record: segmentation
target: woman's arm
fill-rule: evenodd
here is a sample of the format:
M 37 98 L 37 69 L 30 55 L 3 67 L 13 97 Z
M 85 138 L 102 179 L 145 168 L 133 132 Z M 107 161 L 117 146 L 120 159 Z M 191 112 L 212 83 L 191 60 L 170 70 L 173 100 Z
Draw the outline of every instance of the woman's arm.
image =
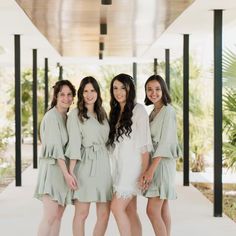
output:
M 152 163 L 146 171 L 142 174 L 140 182 L 141 188 L 143 191 L 147 190 L 149 186 L 152 181 L 155 171 L 158 165 L 161 160 L 161 157 L 157 157 L 153 158 L 153 159 Z
M 70 189 L 75 190 L 77 187 L 76 179 L 69 173 L 66 165 L 64 160 L 62 159 L 57 159 L 57 162 L 62 172 L 67 184 Z
M 145 152 L 141 154 L 142 162 L 141 170 L 141 174 L 139 180 L 139 185 L 141 189 L 143 189 L 144 179 L 143 177 L 148 168 L 149 164 L 149 153 L 147 152 Z

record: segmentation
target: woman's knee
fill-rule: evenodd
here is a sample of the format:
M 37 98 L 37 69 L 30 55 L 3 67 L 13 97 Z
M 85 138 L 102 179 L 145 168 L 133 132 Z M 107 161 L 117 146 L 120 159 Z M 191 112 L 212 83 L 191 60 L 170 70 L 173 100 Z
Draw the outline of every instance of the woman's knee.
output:
M 101 221 L 106 221 L 104 222 L 108 221 L 110 213 L 110 211 L 106 210 L 102 210 L 104 211 L 100 211 L 98 215 L 98 219 Z
M 157 213 L 156 214 L 156 209 L 151 206 L 152 205 L 147 205 L 146 212 L 147 214 L 150 219 L 154 218 Z
M 57 221 L 61 221 L 65 208 L 66 207 L 59 207 L 59 208 L 56 214 L 56 219 Z
M 79 221 L 86 221 L 87 218 L 89 213 L 89 210 L 77 210 L 75 213 L 75 219 Z
M 44 217 L 47 222 L 47 224 L 51 226 L 52 224 L 53 226 L 53 224 L 57 219 L 57 214 L 55 211 L 53 214 L 53 212 L 50 214 L 46 214 Z
M 117 204 L 113 202 L 111 204 L 110 210 L 111 208 L 111 211 L 113 214 L 114 215 L 120 214 L 118 213 L 122 211 L 122 208 Z

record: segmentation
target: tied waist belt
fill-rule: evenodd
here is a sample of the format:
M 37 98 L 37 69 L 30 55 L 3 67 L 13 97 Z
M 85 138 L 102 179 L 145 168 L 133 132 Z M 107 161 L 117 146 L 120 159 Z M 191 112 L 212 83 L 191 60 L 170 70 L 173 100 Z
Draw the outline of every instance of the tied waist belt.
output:
M 90 176 L 95 176 L 97 167 L 97 164 L 98 152 L 107 148 L 105 146 L 104 144 L 93 144 L 89 146 L 83 146 L 85 153 L 85 159 L 88 159 L 92 161 L 91 169 L 90 172 Z

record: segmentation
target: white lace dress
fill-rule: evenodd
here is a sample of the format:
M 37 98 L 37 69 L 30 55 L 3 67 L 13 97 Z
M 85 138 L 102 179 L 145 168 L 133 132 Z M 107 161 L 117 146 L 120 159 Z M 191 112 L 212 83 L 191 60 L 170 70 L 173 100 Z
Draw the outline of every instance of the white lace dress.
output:
M 139 104 L 136 104 L 133 110 L 132 125 L 132 131 L 129 137 L 123 135 L 122 140 L 120 137 L 119 142 L 115 142 L 115 147 L 112 153 L 111 157 L 111 161 L 113 182 L 113 191 L 117 197 L 128 198 L 141 193 L 138 186 L 138 180 L 141 173 L 141 167 L 142 161 L 141 154 L 147 151 L 152 151 L 152 144 L 149 124 L 149 120 L 148 115 L 143 105 Z

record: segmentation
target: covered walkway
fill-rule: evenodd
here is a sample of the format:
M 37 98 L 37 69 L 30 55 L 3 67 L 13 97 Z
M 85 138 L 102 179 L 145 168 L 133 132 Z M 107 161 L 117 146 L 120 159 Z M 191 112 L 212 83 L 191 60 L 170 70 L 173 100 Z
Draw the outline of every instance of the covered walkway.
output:
M 235 236 L 236 230 L 236 224 L 226 216 L 220 217 L 212 217 L 213 206 L 201 193 L 192 186 L 188 187 L 182 186 L 182 173 L 177 173 L 177 183 L 178 199 L 171 202 L 172 216 L 172 236 L 223 236 Z M 30 236 L 36 235 L 38 224 L 41 217 L 42 209 L 40 201 L 32 198 L 37 176 L 37 170 L 32 168 L 32 165 L 23 173 L 22 178 L 24 183 L 22 187 L 16 187 L 14 182 L 7 187 L 0 195 L 0 235 L 5 236 L 13 236 L 17 235 Z M 154 235 L 150 224 L 145 214 L 146 199 L 140 196 L 138 200 L 139 213 L 143 227 L 143 236 L 150 236 Z M 69 206 L 66 210 L 62 223 L 61 236 L 71 236 L 72 232 L 71 227 L 73 215 L 73 207 Z M 86 227 L 86 235 L 92 235 L 92 229 L 96 219 L 94 206 L 92 206 Z M 111 215 L 107 231 L 106 236 L 114 236 L 119 235 L 116 224 L 112 215 Z

